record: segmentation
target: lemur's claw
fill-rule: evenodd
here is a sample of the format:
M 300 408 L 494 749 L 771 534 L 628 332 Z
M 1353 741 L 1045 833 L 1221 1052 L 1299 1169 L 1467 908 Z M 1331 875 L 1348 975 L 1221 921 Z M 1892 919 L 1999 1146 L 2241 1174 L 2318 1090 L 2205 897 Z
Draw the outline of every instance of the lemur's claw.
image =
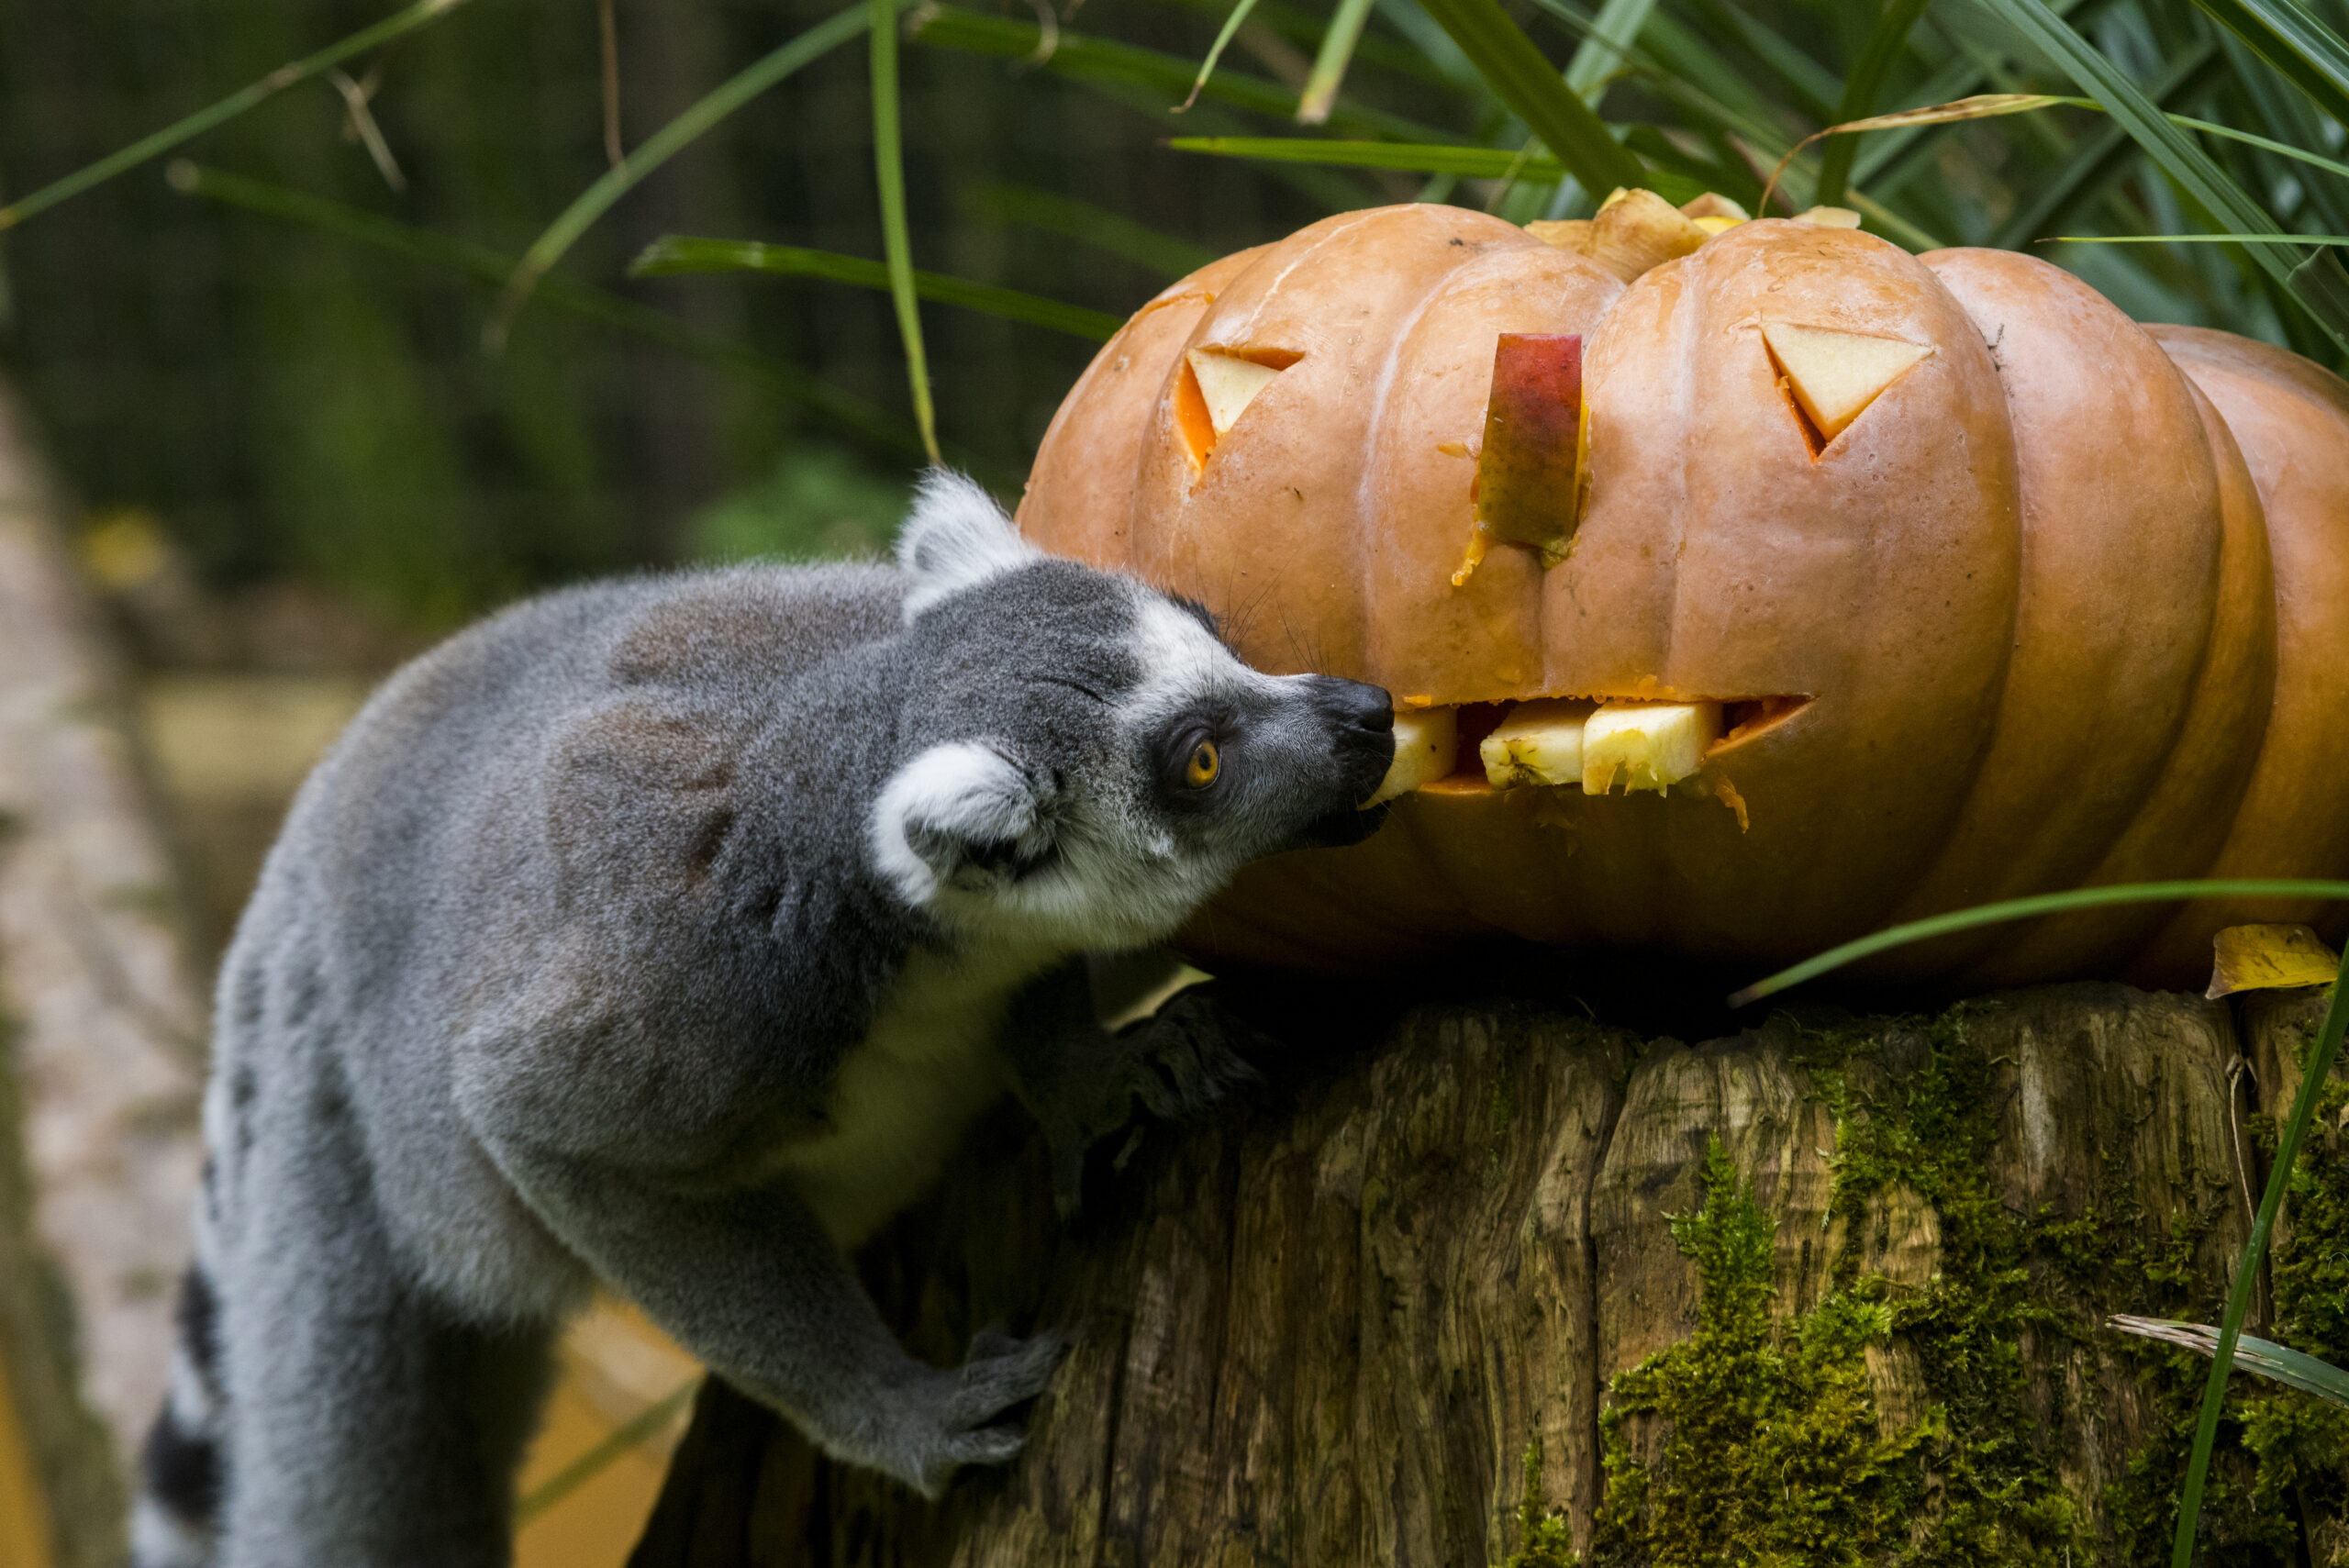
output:
M 1155 1014 L 1133 1028 L 1141 1036 L 1135 1090 L 1147 1108 L 1161 1118 L 1178 1120 L 1198 1113 L 1241 1084 L 1262 1081 L 1262 1074 L 1230 1046 L 1236 1029 L 1231 1017 L 1205 992 L 1195 988 L 1176 994 Z

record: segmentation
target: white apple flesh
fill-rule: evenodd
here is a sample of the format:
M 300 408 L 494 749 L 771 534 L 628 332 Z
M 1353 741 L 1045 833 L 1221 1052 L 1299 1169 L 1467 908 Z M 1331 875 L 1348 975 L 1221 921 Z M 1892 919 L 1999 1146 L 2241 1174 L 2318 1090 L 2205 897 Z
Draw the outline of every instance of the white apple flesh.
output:
M 1698 772 L 1705 751 L 1722 735 L 1722 709 L 1719 702 L 1607 704 L 1592 714 L 1581 730 L 1581 783 L 1586 794 L 1603 795 L 1620 782 L 1627 793 L 1644 790 L 1660 793 Z
M 1761 329 L 1768 350 L 1785 376 L 1788 387 L 1821 436 L 1831 442 L 1880 395 L 1933 350 L 1904 340 L 1778 322 L 1764 322 Z
M 1388 773 L 1375 793 L 1361 805 L 1364 810 L 1451 774 L 1457 765 L 1457 709 L 1444 707 L 1397 712 L 1394 723 L 1395 754 Z
M 1275 368 L 1209 349 L 1193 349 L 1186 355 L 1205 405 L 1213 431 L 1218 438 L 1227 434 L 1249 404 L 1280 372 Z
M 1480 742 L 1479 755 L 1488 784 L 1496 789 L 1579 784 L 1585 777 L 1585 726 L 1594 708 L 1588 701 L 1564 698 L 1531 700 L 1513 705 L 1500 724 Z

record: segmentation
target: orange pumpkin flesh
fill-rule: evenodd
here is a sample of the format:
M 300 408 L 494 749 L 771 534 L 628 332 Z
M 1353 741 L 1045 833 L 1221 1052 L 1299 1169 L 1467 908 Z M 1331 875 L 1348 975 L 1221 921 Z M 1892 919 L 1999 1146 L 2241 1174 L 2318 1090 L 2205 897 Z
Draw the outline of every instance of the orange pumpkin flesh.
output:
M 1432 953 L 1490 931 L 1558 943 L 1649 943 L 1757 961 L 1798 956 L 1899 917 L 2056 885 L 2252 865 L 2322 875 L 2349 870 L 2349 824 L 2305 773 L 2320 728 L 2296 718 L 2349 697 L 2349 679 L 2292 673 L 2293 626 L 2309 643 L 2349 630 L 2349 390 L 2288 356 L 2165 337 L 2204 391 L 2178 373 L 2158 343 L 2080 284 L 2029 258 L 1970 250 L 1914 257 L 1859 231 L 1779 221 L 1738 224 L 1626 284 L 1591 259 L 1475 213 L 1419 205 L 1342 216 L 1208 268 L 1147 306 L 1088 370 L 1045 438 L 1019 522 L 1045 548 L 1133 571 L 1205 600 L 1248 658 L 1273 671 L 1325 670 L 1386 684 L 1401 705 L 1456 709 L 1458 768 L 1396 802 L 1389 827 L 1361 846 L 1264 862 L 1188 933 L 1203 958 L 1348 969 Z M 1507 334 L 1580 336 L 1587 448 L 1579 515 L 1564 561 L 1502 545 L 1456 587 L 1452 577 L 1476 529 L 1477 453 L 1496 401 L 1496 347 Z M 1669 795 L 1490 788 L 1476 755 L 1509 702 L 1552 698 L 1724 703 L 1727 733 Z M 2139 978 L 2196 980 L 2217 910 L 2108 912 L 1919 952 L 1909 967 L 2011 980 L 2137 966 Z M 2288 590 L 2282 676 L 2266 549 L 2278 502 L 2260 465 L 2312 439 L 2330 444 L 2300 484 L 2305 551 L 2332 563 L 2299 622 Z M 1197 462 L 1181 407 L 1186 350 L 1286 361 Z M 2230 399 L 2294 433 L 2245 438 Z

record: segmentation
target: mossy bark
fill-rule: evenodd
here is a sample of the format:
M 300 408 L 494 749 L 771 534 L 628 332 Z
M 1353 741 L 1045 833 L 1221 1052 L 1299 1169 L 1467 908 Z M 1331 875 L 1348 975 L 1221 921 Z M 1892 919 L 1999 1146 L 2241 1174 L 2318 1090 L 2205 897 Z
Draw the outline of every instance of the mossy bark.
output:
M 1006 1472 L 966 1474 L 941 1505 L 816 1456 L 786 1424 L 713 1385 L 635 1561 L 639 1564 L 1150 1564 L 1564 1563 L 1553 1510 L 1587 1562 L 2141 1563 L 2165 1553 L 2201 1366 L 2101 1326 L 2115 1311 L 2212 1320 L 2263 1171 L 2260 1109 L 2289 1092 L 2307 997 L 2222 1003 L 2084 984 L 1997 995 L 1927 1018 L 1783 1015 L 1747 1033 L 1689 1048 L 1532 1004 L 1422 1006 L 1374 1030 L 1354 1020 L 1285 1031 L 1273 1084 L 1195 1128 L 1152 1128 L 1122 1172 L 1097 1162 L 1085 1217 L 1067 1233 L 1052 1224 L 1041 1151 L 1011 1114 L 985 1128 L 949 1182 L 863 1257 L 876 1298 L 916 1351 L 944 1362 L 985 1322 L 1074 1329 L 1078 1345 L 1034 1413 L 1030 1449 Z M 2206 1533 L 2210 1562 L 2349 1564 L 2335 1462 L 2345 1430 L 2312 1401 L 2240 1380 Z M 2321 1340 L 2343 1320 L 2316 1237 L 2280 1235 L 2270 1326 Z M 2336 1113 L 2311 1153 L 2295 1210 L 2349 1229 L 2349 1162 Z M 1526 1459 L 1538 1442 L 1542 1505 L 1526 1501 Z

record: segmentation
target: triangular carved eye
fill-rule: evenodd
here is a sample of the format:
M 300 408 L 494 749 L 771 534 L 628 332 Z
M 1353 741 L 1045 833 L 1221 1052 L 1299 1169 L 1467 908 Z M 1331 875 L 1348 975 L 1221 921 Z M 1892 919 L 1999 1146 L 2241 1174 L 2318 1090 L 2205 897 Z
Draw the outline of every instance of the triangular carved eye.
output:
M 1766 322 L 1762 325 L 1763 337 L 1792 395 L 1823 442 L 1833 440 L 1885 390 L 1934 350 L 1903 340 L 1820 328 Z
M 1198 348 L 1186 350 L 1181 385 L 1177 389 L 1177 416 L 1195 471 L 1202 467 L 1217 441 L 1230 429 L 1252 401 L 1275 377 L 1304 356 L 1291 350 Z

